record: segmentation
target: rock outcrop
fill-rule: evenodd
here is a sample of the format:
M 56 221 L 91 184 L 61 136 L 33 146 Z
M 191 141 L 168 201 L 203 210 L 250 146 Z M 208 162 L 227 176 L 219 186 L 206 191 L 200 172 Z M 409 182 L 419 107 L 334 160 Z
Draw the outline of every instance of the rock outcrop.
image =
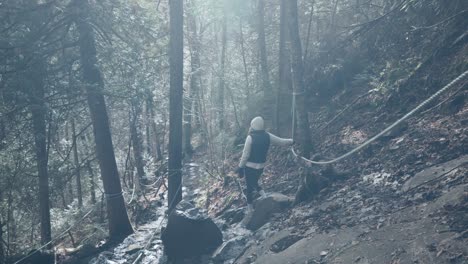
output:
M 169 216 L 167 226 L 162 232 L 161 238 L 164 246 L 164 250 L 169 259 L 175 261 L 181 259 L 208 254 L 212 252 L 223 243 L 223 236 L 220 230 L 214 222 L 208 217 L 202 213 L 193 214 L 193 208 L 190 214 L 176 210 Z
M 250 213 L 246 215 L 242 222 L 245 227 L 250 230 L 256 230 L 261 227 L 268 222 L 272 215 L 283 211 L 291 205 L 294 199 L 279 193 L 270 193 L 266 197 L 258 199 L 254 203 L 254 210 Z

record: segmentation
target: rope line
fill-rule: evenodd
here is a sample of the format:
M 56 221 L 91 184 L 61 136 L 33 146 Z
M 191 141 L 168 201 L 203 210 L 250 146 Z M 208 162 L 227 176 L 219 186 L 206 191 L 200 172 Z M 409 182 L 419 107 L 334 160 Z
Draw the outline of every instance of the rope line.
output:
M 121 191 L 122 192 L 112 194 L 104 193 L 106 199 L 109 200 L 115 199 L 120 197 L 123 196 L 123 192 Z
M 324 161 L 315 161 L 311 160 L 299 155 L 295 152 L 294 147 L 291 147 L 291 151 L 296 158 L 300 158 L 306 162 L 313 164 L 320 165 L 324 165 L 334 163 L 339 161 L 357 152 L 376 140 L 385 134 L 418 111 L 419 110 L 437 97 L 460 81 L 468 75 L 468 70 L 460 74 L 460 75 L 430 97 L 424 101 L 411 111 L 402 117 L 382 131 L 373 137 L 357 147 L 346 153 L 336 158 L 330 160 Z M 296 106 L 295 105 L 296 103 L 295 96 L 293 96 L 293 114 L 292 127 L 294 132 L 295 121 L 294 116 Z
M 65 235 L 73 228 L 75 227 L 90 215 L 96 208 L 99 203 L 96 203 L 89 212 L 88 212 L 79 220 L 72 225 L 57 236 L 53 239 L 40 247 L 34 250 L 30 253 L 24 257 L 17 261 L 12 264 L 17 264 L 28 258 L 45 248 L 49 245 L 56 241 L 60 239 Z

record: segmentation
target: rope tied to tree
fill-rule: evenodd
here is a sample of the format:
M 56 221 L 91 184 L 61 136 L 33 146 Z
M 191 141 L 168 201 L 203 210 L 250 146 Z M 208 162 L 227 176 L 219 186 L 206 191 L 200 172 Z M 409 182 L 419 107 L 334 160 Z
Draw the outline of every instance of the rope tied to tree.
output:
M 335 163 L 357 152 L 370 144 L 391 130 L 402 122 L 407 119 L 436 98 L 444 92 L 452 87 L 467 76 L 468 76 L 468 70 L 467 70 L 454 79 L 449 83 L 420 104 L 412 110 L 389 126 L 373 137 L 355 148 L 344 154 L 336 158 L 330 160 L 322 161 L 314 161 L 306 158 L 296 153 L 293 146 L 291 147 L 291 151 L 295 157 L 303 160 L 308 163 L 318 165 L 325 165 Z M 292 111 L 293 115 L 292 126 L 293 137 L 294 137 L 296 100 L 296 94 L 293 94 L 292 103 Z
M 89 211 L 81 218 L 68 228 L 52 239 L 48 242 L 36 249 L 31 252 L 24 257 L 17 261 L 12 264 L 16 264 L 20 263 L 38 252 L 55 242 L 60 239 L 65 235 L 72 229 L 82 222 L 85 219 L 96 209 L 99 204 L 100 203 L 95 203 L 97 204 L 94 204 L 90 211 Z
M 108 199 L 108 201 L 111 200 L 116 199 L 122 197 L 123 197 L 123 193 L 122 191 L 118 193 L 108 194 L 110 193 L 104 193 L 104 195 L 107 201 Z

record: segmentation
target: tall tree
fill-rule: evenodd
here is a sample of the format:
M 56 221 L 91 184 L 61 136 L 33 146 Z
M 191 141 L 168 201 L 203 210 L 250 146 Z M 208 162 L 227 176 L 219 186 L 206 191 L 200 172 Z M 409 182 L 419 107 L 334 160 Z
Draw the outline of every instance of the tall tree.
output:
M 29 90 L 30 100 L 30 107 L 32 118 L 34 135 L 36 160 L 39 180 L 39 196 L 41 228 L 41 243 L 45 244 L 51 241 L 50 209 L 49 198 L 48 162 L 47 143 L 46 120 L 46 111 L 44 82 L 45 70 L 45 63 L 42 58 L 37 58 L 31 66 L 31 67 L 27 72 L 26 85 Z M 50 244 L 47 248 L 51 248 Z
M 150 139 L 149 141 L 153 142 L 155 142 L 151 144 L 155 147 L 154 148 L 156 160 L 162 160 L 163 156 L 162 157 L 161 145 L 158 134 L 158 130 L 155 118 L 155 111 L 154 106 L 153 95 L 151 91 L 148 91 L 146 95 L 146 107 L 148 119 L 147 122 L 149 122 L 150 128 L 149 130 L 153 133 L 149 133 Z
M 192 10 L 193 7 L 191 5 L 191 9 L 188 13 L 187 17 L 188 23 L 187 22 L 188 32 L 188 38 L 190 54 L 190 64 L 191 68 L 190 79 L 190 86 L 184 125 L 184 140 L 185 152 L 190 155 L 193 151 L 193 148 L 191 142 L 192 132 L 192 120 L 196 121 L 199 119 L 197 110 L 198 108 L 196 103 L 199 89 L 200 67 L 200 43 L 197 30 L 197 22 Z
M 226 84 L 225 71 L 226 58 L 227 46 L 227 26 L 226 1 L 223 1 L 223 10 L 222 27 L 221 46 L 221 55 L 219 80 L 218 99 L 218 104 L 219 112 L 218 117 L 219 127 L 222 131 L 225 126 L 225 106 L 224 102 L 225 96 L 225 88 Z
M 76 129 L 75 119 L 72 119 L 71 123 L 72 131 L 72 140 L 73 152 L 75 169 L 76 183 L 77 190 L 78 206 L 80 209 L 83 205 L 83 197 L 82 193 L 81 176 L 81 167 L 79 159 L 78 145 Z
M 36 162 L 39 181 L 39 203 L 41 230 L 41 243 L 45 244 L 51 241 L 50 207 L 49 194 L 48 154 L 47 149 L 47 127 L 46 123 L 47 109 L 45 98 L 45 93 L 46 62 L 43 54 L 35 52 L 39 45 L 37 45 L 37 36 L 44 25 L 43 20 L 43 16 L 47 14 L 47 8 L 32 13 L 32 19 L 26 23 L 31 30 L 32 45 L 28 46 L 24 50 L 23 56 L 28 57 L 32 57 L 32 60 L 25 72 L 25 86 L 26 92 L 29 96 L 29 107 L 31 112 L 35 146 L 34 145 Z M 41 5 L 35 0 L 31 0 L 24 3 L 34 10 Z M 47 248 L 51 248 L 50 243 Z
M 140 184 L 145 176 L 143 154 L 143 140 L 141 132 L 140 115 L 141 117 L 142 111 L 141 106 L 137 95 L 133 95 L 135 96 L 131 99 L 131 105 L 133 115 L 130 121 L 130 134 L 132 142 L 133 154 L 134 154 L 135 166 L 137 170 L 137 178 L 134 182 L 134 186 L 138 192 L 140 189 Z
M 279 80 L 278 84 L 279 86 L 276 91 L 276 115 L 277 133 L 282 136 L 286 136 L 291 128 L 291 96 L 293 88 L 292 89 L 291 68 L 290 53 L 288 47 L 289 34 L 288 27 L 287 4 L 288 0 L 281 0 L 280 5 L 280 29 L 279 52 L 279 63 L 278 67 L 279 71 Z
M 266 122 L 274 126 L 273 121 L 275 120 L 273 108 L 274 102 L 272 87 L 270 81 L 269 70 L 268 66 L 266 45 L 265 30 L 265 24 L 264 20 L 265 14 L 265 5 L 264 0 L 257 0 L 257 25 L 258 43 L 260 59 L 261 75 L 261 80 L 263 92 L 262 114 Z
M 5 242 L 3 238 L 3 229 L 4 225 L 2 221 L 2 218 L 0 218 L 0 263 L 6 263 L 5 257 L 5 250 L 4 248 Z M 0 196 L 1 198 L 1 194 L 0 192 Z
M 312 144 L 310 136 L 310 127 L 309 123 L 305 89 L 306 89 L 304 82 L 304 73 L 301 41 L 299 33 L 297 0 L 288 0 L 287 4 L 289 32 L 292 52 L 292 65 L 294 89 L 296 100 L 296 106 L 295 110 L 297 113 L 297 129 L 298 127 L 297 136 L 298 142 L 301 146 L 301 155 L 307 158 L 310 157 L 310 152 L 312 149 Z
M 169 124 L 169 155 L 168 168 L 169 172 L 168 189 L 168 203 L 169 211 L 172 211 L 175 207 L 182 199 L 182 192 L 181 188 L 182 182 L 182 176 L 181 172 L 182 164 L 182 119 L 183 109 L 182 105 L 183 95 L 183 0 L 169 0 L 170 38 L 169 56 L 170 68 L 170 92 L 169 105 L 170 109 Z
M 90 23 L 90 5 L 88 0 L 75 0 L 79 14 L 78 19 L 76 22 L 79 34 L 79 39 L 80 55 L 82 67 L 83 79 L 86 85 L 87 99 L 91 116 L 95 141 L 97 158 L 100 166 L 104 190 L 107 196 L 107 208 L 110 239 L 117 241 L 121 240 L 133 232 L 128 216 L 122 194 L 122 190 L 116 163 L 111 134 L 105 101 L 103 94 L 104 82 L 100 71 L 98 67 L 96 46 L 93 29 Z

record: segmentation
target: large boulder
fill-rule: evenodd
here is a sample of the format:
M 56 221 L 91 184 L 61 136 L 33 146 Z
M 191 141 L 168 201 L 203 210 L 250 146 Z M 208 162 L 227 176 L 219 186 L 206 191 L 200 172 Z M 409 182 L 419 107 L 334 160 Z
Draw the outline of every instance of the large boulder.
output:
M 272 215 L 280 212 L 284 210 L 289 207 L 293 203 L 293 199 L 289 197 L 279 193 L 270 193 L 265 197 L 258 199 L 254 202 L 254 210 L 248 214 L 246 216 L 243 220 L 242 223 L 247 229 L 252 230 L 256 230 L 261 227 L 268 222 Z
M 220 230 L 212 220 L 204 214 L 200 212 L 195 215 L 192 209 L 190 214 L 177 210 L 176 210 L 169 216 L 166 228 L 162 230 L 161 239 L 163 243 L 165 252 L 169 259 L 173 261 L 211 253 L 219 246 L 223 243 L 223 236 Z

